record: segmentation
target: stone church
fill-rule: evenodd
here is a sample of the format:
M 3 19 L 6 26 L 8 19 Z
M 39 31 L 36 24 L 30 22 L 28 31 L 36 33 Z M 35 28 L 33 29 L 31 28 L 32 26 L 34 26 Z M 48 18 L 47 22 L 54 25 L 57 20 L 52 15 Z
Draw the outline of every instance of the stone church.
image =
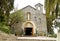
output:
M 44 36 L 42 35 L 46 36 L 47 35 L 47 31 L 46 18 L 45 14 L 43 12 L 43 5 L 39 3 L 34 6 L 36 7 L 33 7 L 29 5 L 21 9 L 24 13 L 23 16 L 24 14 L 25 22 L 23 22 L 21 26 L 19 25 L 19 23 L 17 27 L 15 26 L 17 28 L 18 27 L 20 31 L 20 28 L 23 30 L 21 32 L 23 36 L 34 36 L 38 35 L 39 37 L 39 35 Z

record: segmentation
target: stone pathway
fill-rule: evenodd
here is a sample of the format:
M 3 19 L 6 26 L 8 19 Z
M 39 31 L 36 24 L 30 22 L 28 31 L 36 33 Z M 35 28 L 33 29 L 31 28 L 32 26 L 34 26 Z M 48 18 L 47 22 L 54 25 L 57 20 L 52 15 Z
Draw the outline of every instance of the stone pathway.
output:
M 21 41 L 56 41 L 57 39 L 56 38 L 46 37 L 18 37 L 18 40 Z

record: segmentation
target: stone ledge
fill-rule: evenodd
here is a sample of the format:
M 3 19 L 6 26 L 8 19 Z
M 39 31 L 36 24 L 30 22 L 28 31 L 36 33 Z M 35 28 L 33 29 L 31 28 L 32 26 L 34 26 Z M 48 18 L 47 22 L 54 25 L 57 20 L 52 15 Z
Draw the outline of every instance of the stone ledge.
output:
M 45 37 L 18 37 L 16 38 L 20 40 L 21 39 L 30 39 L 41 40 L 57 40 L 57 38 Z

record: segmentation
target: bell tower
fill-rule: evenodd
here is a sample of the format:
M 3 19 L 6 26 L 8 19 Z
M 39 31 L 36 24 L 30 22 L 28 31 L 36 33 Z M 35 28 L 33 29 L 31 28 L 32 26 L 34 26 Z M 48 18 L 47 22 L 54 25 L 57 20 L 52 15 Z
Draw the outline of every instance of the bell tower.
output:
M 38 12 L 43 12 L 43 5 L 39 3 L 35 5 L 36 10 L 40 11 Z

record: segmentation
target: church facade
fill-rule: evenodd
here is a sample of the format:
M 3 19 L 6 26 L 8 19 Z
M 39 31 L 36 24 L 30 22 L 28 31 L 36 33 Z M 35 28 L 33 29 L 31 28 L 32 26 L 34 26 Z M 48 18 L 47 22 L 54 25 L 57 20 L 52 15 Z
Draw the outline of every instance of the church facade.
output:
M 34 36 L 38 35 L 39 37 L 39 35 L 46 36 L 47 35 L 47 31 L 46 18 L 45 14 L 43 14 L 43 5 L 39 3 L 35 5 L 35 8 L 29 5 L 25 7 L 22 9 L 20 10 L 24 12 L 24 14 L 23 14 L 25 22 L 22 23 L 20 27 L 19 23 L 16 27 L 15 25 L 16 29 L 18 27 L 20 31 L 22 28 L 22 31 L 19 32 L 22 32 L 23 37 L 24 36 Z M 21 29 L 20 29 L 20 28 L 21 28 Z

